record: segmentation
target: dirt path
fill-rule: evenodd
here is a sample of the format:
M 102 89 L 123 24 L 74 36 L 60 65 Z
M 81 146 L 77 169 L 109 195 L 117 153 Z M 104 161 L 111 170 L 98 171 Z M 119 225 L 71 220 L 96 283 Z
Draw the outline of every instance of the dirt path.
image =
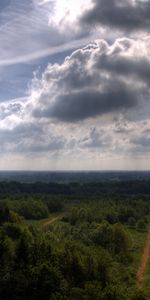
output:
M 141 261 L 137 274 L 137 287 L 138 289 L 142 289 L 144 280 L 144 277 L 147 266 L 150 253 L 150 230 L 149 230 L 145 244 L 142 257 Z
M 58 215 L 58 216 L 51 219 L 44 223 L 43 226 L 44 227 L 48 226 L 48 225 L 52 224 L 57 221 L 62 219 L 64 215 L 65 214 L 62 214 Z

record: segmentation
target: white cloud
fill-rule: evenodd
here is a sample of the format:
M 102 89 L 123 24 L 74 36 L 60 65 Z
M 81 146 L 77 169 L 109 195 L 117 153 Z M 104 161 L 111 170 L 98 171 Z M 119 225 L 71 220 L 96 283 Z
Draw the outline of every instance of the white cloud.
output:
M 36 89 L 33 89 L 32 99 L 34 99 L 33 104 L 34 115 L 38 118 L 47 118 L 65 122 L 76 122 L 85 120 L 89 118 L 93 118 L 107 114 L 117 115 L 119 112 L 129 117 L 135 112 L 135 119 L 139 112 L 143 118 L 145 113 L 143 108 L 147 103 L 150 93 L 149 87 L 150 65 L 150 61 L 147 55 L 149 48 L 149 39 L 140 40 L 136 40 L 124 38 L 116 40 L 115 44 L 109 45 L 105 40 L 98 40 L 94 43 L 82 49 L 78 49 L 65 59 L 64 63 L 60 64 L 49 65 L 43 74 L 42 79 L 36 82 Z
M 92 5 L 92 0 L 78 0 L 74 1 L 70 0 L 56 0 L 55 5 L 55 9 L 54 14 L 50 20 L 50 24 L 51 23 L 51 19 L 56 25 L 65 25 L 65 23 L 70 23 L 70 25 L 76 22 L 81 15 L 82 15 L 85 10 L 86 9 L 91 7 Z
M 89 39 L 85 31 L 78 27 L 76 18 L 85 5 L 85 1 L 80 1 L 75 3 L 71 1 L 42 1 L 44 2 L 34 0 L 25 2 L 26 1 L 13 0 L 0 14 L 0 42 L 1 46 L 0 51 L 0 66 L 4 66 L 23 63 L 68 50 L 73 49 L 85 44 Z

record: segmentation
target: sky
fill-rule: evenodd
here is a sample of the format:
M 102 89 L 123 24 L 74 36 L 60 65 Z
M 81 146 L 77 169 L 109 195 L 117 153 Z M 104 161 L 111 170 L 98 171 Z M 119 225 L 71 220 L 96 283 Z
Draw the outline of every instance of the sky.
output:
M 150 170 L 150 0 L 145 0 L 8 0 L 0 0 L 0 170 Z

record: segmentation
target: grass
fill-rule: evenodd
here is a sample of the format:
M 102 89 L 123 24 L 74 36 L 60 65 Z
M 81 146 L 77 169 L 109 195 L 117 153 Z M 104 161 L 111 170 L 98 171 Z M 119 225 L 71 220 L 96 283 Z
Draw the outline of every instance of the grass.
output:
M 58 217 L 61 217 L 61 214 L 63 217 L 64 213 L 60 213 L 60 212 L 58 213 L 51 213 L 48 218 L 46 218 L 39 220 L 25 220 L 26 224 L 34 226 L 41 228 L 42 227 L 47 223 L 52 220 Z

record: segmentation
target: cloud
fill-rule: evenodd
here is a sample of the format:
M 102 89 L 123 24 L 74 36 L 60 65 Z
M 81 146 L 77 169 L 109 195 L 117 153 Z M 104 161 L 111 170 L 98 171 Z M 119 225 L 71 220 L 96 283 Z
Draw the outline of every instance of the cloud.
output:
M 124 109 L 128 109 L 136 106 L 137 102 L 135 95 L 129 91 L 128 91 L 122 87 L 117 86 L 117 91 L 110 91 L 102 93 L 103 92 L 97 92 L 89 90 L 82 92 L 67 94 L 58 97 L 55 101 L 54 106 L 53 104 L 48 107 L 48 109 L 42 110 L 36 109 L 34 112 L 34 116 L 37 117 L 55 118 L 61 121 L 68 122 L 76 122 L 81 121 L 85 119 L 94 117 L 102 115 L 108 113 L 120 111 Z
M 21 54 L 17 56 L 0 59 L 0 66 L 7 66 L 21 64 L 26 63 L 33 62 L 33 60 L 37 60 L 41 58 L 48 57 L 53 56 L 51 55 L 62 53 L 66 51 L 73 50 L 81 46 L 83 46 L 89 41 L 89 37 L 87 38 L 83 38 L 77 39 L 74 41 L 70 41 L 57 46 L 53 46 L 39 50 L 31 51 L 31 53 L 26 53 L 23 55 Z M 52 34 L 57 36 L 57 32 L 54 31 Z M 57 38 L 59 39 L 58 35 Z
M 0 66 L 6 66 L 29 62 L 37 59 L 77 48 L 79 46 L 85 45 L 89 36 L 88 32 L 85 25 L 84 29 L 78 27 L 75 16 L 74 21 L 67 21 L 67 2 L 53 1 L 40 1 L 32 0 L 23 1 L 15 0 L 13 1 L 7 1 L 6 5 L 4 5 L 3 0 L 0 4 L 0 42 L 1 46 L 0 51 Z M 64 8 L 62 4 L 61 19 L 57 18 L 56 14 L 59 7 L 62 3 L 66 3 Z M 73 9 L 70 1 L 70 11 L 76 15 L 76 11 Z M 78 4 L 82 7 L 81 3 Z
M 82 49 L 76 50 L 71 56 L 67 57 L 61 65 L 57 64 L 49 65 L 45 71 L 41 80 L 37 81 L 37 87 L 36 96 L 34 100 L 33 116 L 37 118 L 45 118 L 54 119 L 65 122 L 76 122 L 108 114 L 119 114 L 117 113 L 127 114 L 143 105 L 149 96 L 149 80 L 147 78 L 150 73 L 150 62 L 145 53 L 148 51 L 149 39 L 141 41 L 141 49 L 138 40 L 124 39 L 117 39 L 114 44 L 110 45 L 105 40 L 100 40 Z
M 132 133 L 133 129 L 130 125 L 129 122 L 125 119 L 121 118 L 117 120 L 116 121 L 115 126 L 113 130 L 115 134 L 128 135 L 131 133 Z
M 47 127 L 43 125 L 45 124 L 39 125 L 32 123 L 19 122 L 21 123 L 17 125 L 12 128 L 11 129 L 7 128 L 0 129 L 0 141 L 1 139 L 0 152 L 3 153 L 10 153 L 8 152 L 15 153 L 20 153 L 28 155 L 28 154 L 50 152 L 48 153 L 56 152 L 65 148 L 66 138 L 58 134 L 55 134 Z
M 132 153 L 137 156 L 142 154 L 143 155 L 149 153 L 150 153 L 150 125 L 149 120 L 147 122 L 141 123 L 140 123 L 141 126 L 138 125 L 140 124 L 135 124 L 138 129 L 133 131 L 129 138 L 130 146 L 131 153 Z
M 117 75 L 129 76 L 133 76 L 138 79 L 145 81 L 149 83 L 150 79 L 150 60 L 146 57 L 141 58 L 131 57 L 122 57 L 122 56 L 117 54 L 116 56 L 114 53 L 113 58 L 112 60 L 112 57 L 104 54 L 97 60 L 96 65 L 98 69 L 109 71 Z
M 150 38 L 132 39 L 126 38 L 118 39 L 113 43 L 109 43 L 105 40 L 97 40 L 80 49 L 76 50 L 61 63 L 49 64 L 40 78 L 35 77 L 31 85 L 31 93 L 25 100 L 17 100 L 0 103 L 0 141 L 1 139 L 0 151 L 2 156 L 8 154 L 21 156 L 26 160 L 30 157 L 44 159 L 44 166 L 48 166 L 50 162 L 59 161 L 58 166 L 62 168 L 76 168 L 76 165 L 80 163 L 83 168 L 97 168 L 102 165 L 102 161 L 106 162 L 105 166 L 109 169 L 115 165 L 115 159 L 122 162 L 129 158 L 136 159 L 145 153 L 149 153 L 148 147 L 150 138 L 149 133 L 150 124 L 149 120 L 150 104 L 149 100 L 150 90 L 148 77 L 150 64 L 149 57 L 149 53 Z M 87 161 L 92 161 L 91 165 Z
M 150 1 L 126 0 L 122 1 L 116 0 L 87 0 L 31 0 L 22 1 L 18 0 L 2 0 L 0 4 L 0 71 L 1 77 L 0 86 L 1 90 L 0 113 L 0 150 L 1 156 L 0 165 L 1 169 L 5 162 L 8 167 L 22 168 L 92 169 L 136 168 L 140 156 L 144 161 L 143 166 L 149 167 L 146 157 L 150 152 L 150 123 L 149 119 L 150 111 L 150 38 L 148 34 L 150 26 Z M 33 73 L 37 74 L 38 78 L 34 77 L 30 85 L 29 83 Z M 49 63 L 44 72 L 43 70 L 49 59 Z M 69 54 L 64 61 L 65 52 Z M 48 57 L 45 59 L 38 60 L 43 57 Z M 16 98 L 9 101 L 10 97 Z M 131 164 L 135 161 L 135 167 Z M 58 59 L 59 63 L 54 63 Z M 33 72 L 37 68 L 37 72 Z
M 81 140 L 81 147 L 89 149 L 98 149 L 99 151 L 103 151 L 103 149 L 109 149 L 109 148 L 111 145 L 112 139 L 111 141 L 111 136 L 103 130 L 100 130 L 95 127 L 93 128 L 92 128 L 88 136 Z
M 11 103 L 7 105 L 3 104 L 0 107 L 0 119 L 2 120 L 8 117 L 8 116 L 21 114 L 22 109 L 22 105 L 19 103 Z
M 109 4 L 106 0 L 93 0 L 93 7 L 86 10 L 81 19 L 81 22 L 92 25 L 93 24 L 98 24 L 105 27 L 109 27 L 121 30 L 130 31 L 145 30 L 149 31 L 150 25 L 150 1 L 136 0 L 126 0 L 122 1 L 116 0 L 109 0 Z
M 51 47 L 59 46 L 63 43 L 65 43 L 64 38 L 59 32 L 57 28 L 52 24 L 49 27 L 49 18 L 53 13 L 54 7 L 54 3 L 51 2 L 41 6 L 40 7 L 36 1 L 23 1 L 14 0 L 0 12 L 0 41 L 1 45 L 0 54 L 0 65 L 9 65 L 17 63 L 26 62 L 29 60 L 36 59 L 43 56 L 47 55 L 52 51 Z
M 142 136 L 132 138 L 131 141 L 132 143 L 136 145 L 141 147 L 145 152 L 145 148 L 150 147 L 150 136 L 146 136 L 142 135 Z M 148 151 L 150 151 L 149 148 Z

